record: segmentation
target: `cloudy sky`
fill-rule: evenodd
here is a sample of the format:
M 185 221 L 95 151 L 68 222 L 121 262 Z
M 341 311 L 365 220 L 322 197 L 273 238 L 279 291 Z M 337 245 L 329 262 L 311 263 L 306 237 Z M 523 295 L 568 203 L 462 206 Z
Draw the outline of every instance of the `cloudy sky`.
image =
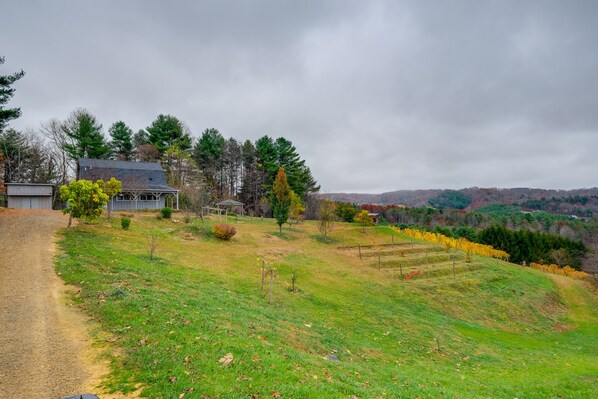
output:
M 575 188 L 598 186 L 598 1 L 447 1 L 282 1 L 278 0 L 248 1 L 14 1 L 0 0 L 2 13 L 0 56 L 7 57 L 0 74 L 23 69 L 27 75 L 15 85 L 16 93 L 9 105 L 22 107 L 23 116 L 11 124 L 16 129 L 35 128 L 53 118 L 64 119 L 77 107 L 87 107 L 106 128 L 121 119 L 135 130 L 147 127 L 159 113 L 171 114 L 183 120 L 197 137 L 206 128 L 215 127 L 226 137 L 254 140 L 264 134 L 291 139 L 325 192 L 375 192 L 422 188 L 505 187 Z

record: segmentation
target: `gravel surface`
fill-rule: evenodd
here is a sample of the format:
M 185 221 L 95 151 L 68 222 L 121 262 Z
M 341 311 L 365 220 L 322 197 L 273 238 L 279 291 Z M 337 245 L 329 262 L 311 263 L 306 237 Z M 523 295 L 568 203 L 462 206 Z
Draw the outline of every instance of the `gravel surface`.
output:
M 53 270 L 54 234 L 59 227 L 66 227 L 67 218 L 58 211 L 24 211 L 0 208 L 0 398 L 21 399 L 55 399 L 76 394 L 93 392 L 103 370 L 98 366 L 93 364 L 91 342 L 87 333 L 90 324 L 72 307 L 67 305 L 65 295 L 67 288 Z

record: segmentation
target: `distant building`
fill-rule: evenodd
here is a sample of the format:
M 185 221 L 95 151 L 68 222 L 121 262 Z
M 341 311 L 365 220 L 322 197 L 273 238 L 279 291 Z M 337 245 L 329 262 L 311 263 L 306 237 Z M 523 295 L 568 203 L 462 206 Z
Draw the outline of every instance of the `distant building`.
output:
M 7 191 L 7 204 L 8 208 L 38 210 L 52 210 L 52 205 L 53 185 L 49 184 L 12 183 L 6 183 Z
M 380 214 L 378 213 L 371 213 L 372 212 L 368 213 L 368 215 L 371 219 L 372 218 L 374 224 L 377 225 L 379 224 L 380 220 Z
M 174 208 L 178 209 L 179 190 L 167 185 L 165 173 L 159 163 L 152 163 L 90 159 L 83 158 L 78 160 L 77 171 L 77 178 L 95 181 L 101 179 L 106 181 L 113 177 L 122 182 L 123 189 L 121 193 L 112 198 L 107 207 L 112 210 L 126 210 L 159 209 L 165 207 L 167 197 L 173 197 Z

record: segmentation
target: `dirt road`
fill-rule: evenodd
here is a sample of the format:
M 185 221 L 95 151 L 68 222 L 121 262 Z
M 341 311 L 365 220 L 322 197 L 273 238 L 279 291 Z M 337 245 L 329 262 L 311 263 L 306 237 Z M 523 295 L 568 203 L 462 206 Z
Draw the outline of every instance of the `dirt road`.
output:
M 66 304 L 65 295 L 66 288 L 53 270 L 53 235 L 58 228 L 66 226 L 67 220 L 59 211 L 24 211 L 0 209 L 0 398 L 21 399 L 54 399 L 81 393 L 92 393 L 98 381 L 99 368 L 92 366 L 90 343 L 86 331 L 89 325 L 82 316 Z

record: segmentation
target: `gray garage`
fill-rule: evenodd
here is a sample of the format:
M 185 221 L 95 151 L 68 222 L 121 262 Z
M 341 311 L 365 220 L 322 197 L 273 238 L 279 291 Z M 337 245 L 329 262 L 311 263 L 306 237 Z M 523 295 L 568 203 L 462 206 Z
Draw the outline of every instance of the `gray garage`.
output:
M 14 183 L 6 183 L 7 191 L 8 207 L 18 209 L 31 209 L 52 210 L 52 203 L 53 185 L 49 184 L 36 184 Z

